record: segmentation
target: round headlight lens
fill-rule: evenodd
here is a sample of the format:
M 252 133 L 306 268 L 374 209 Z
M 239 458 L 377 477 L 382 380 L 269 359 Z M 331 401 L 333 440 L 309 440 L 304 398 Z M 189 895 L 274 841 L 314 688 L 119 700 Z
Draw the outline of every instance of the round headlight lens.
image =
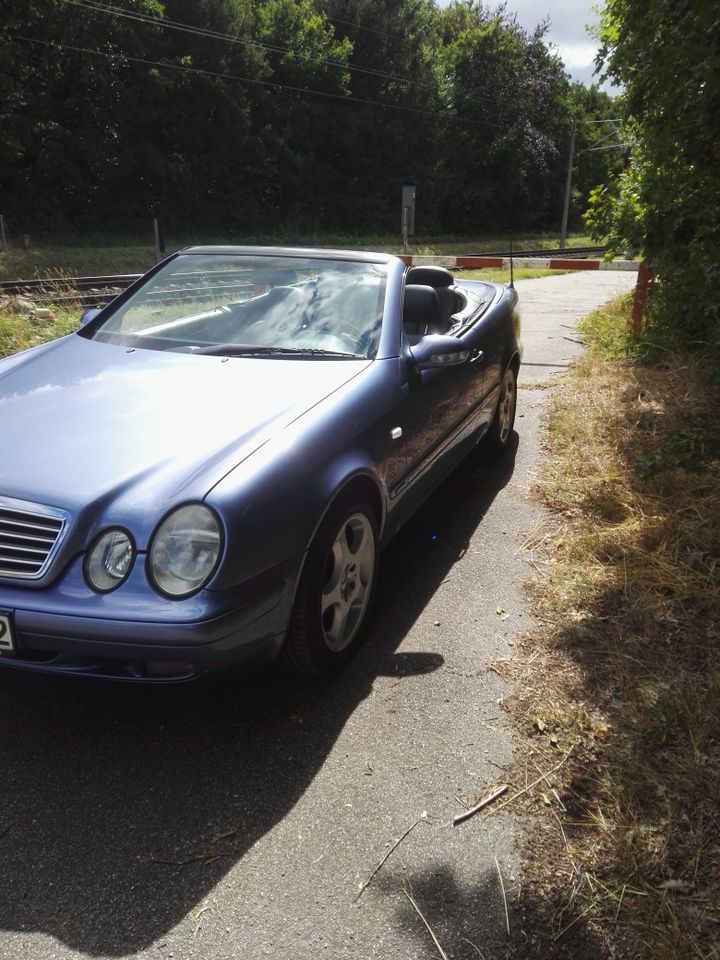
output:
M 121 585 L 129 574 L 134 558 L 134 545 L 127 533 L 119 529 L 111 529 L 102 534 L 95 543 L 87 557 L 85 568 L 86 578 L 91 588 L 99 592 L 107 592 Z
M 191 504 L 179 508 L 169 515 L 159 526 L 153 538 L 149 556 L 149 571 L 153 582 L 160 591 L 170 596 L 179 598 L 190 595 L 204 585 L 213 573 L 220 555 L 221 539 L 219 524 L 213 512 L 202 504 Z

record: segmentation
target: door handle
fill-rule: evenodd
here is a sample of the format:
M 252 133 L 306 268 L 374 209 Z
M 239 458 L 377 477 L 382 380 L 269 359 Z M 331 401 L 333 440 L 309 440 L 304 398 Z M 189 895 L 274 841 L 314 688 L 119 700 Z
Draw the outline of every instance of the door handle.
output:
M 479 364 L 484 358 L 484 352 L 481 350 L 477 350 L 472 353 L 470 360 L 470 364 Z

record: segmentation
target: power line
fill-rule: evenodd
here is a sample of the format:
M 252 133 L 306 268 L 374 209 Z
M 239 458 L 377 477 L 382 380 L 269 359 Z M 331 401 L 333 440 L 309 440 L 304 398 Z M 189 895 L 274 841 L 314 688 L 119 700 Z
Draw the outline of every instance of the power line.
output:
M 148 15 L 100 3 L 95 0 L 61 0 L 69 5 L 153 25 L 210 39 L 216 39 L 234 44 L 255 47 L 277 53 L 294 53 L 291 48 L 256 40 L 249 40 L 206 28 L 196 27 L 175 21 L 153 17 Z M 379 70 L 316 57 L 308 57 L 311 62 L 334 66 L 353 72 L 361 73 L 383 79 L 407 83 L 423 89 L 432 89 L 430 84 L 393 74 L 385 73 Z M 472 99 L 495 104 L 497 99 L 484 94 L 474 93 Z M 401 107 L 396 108 L 436 116 L 437 112 L 422 111 L 417 108 Z M 487 122 L 468 118 L 467 122 L 495 128 Z
M 312 89 L 249 77 L 207 70 L 190 66 L 129 56 L 123 53 L 116 53 L 113 57 L 129 62 L 227 80 L 234 80 L 255 85 L 338 100 L 348 103 L 360 104 L 411 113 L 436 119 L 443 115 L 436 112 L 368 99 Z M 5 34 L 10 39 L 95 56 L 109 61 L 112 57 L 106 52 L 84 48 L 57 42 L 25 37 L 15 34 Z M 458 115 L 448 115 L 448 118 L 458 122 L 480 126 L 495 130 L 504 129 L 495 124 Z
M 355 29 L 374 34 L 383 38 L 404 42 L 408 38 L 388 33 L 372 28 L 366 27 L 362 25 L 335 17 L 328 16 L 328 21 L 351 27 Z
M 136 11 L 129 11 L 116 7 L 87 0 L 62 0 L 68 5 L 86 9 L 120 18 L 146 23 L 162 28 L 174 30 L 209 39 L 215 39 L 234 44 L 262 49 L 281 54 L 294 53 L 291 48 L 258 40 L 252 40 L 201 27 L 196 27 L 170 19 L 153 17 Z M 426 83 L 398 75 L 391 74 L 372 68 L 347 64 L 341 61 L 317 57 L 308 57 L 313 62 L 353 72 L 361 73 L 379 78 L 406 83 L 421 87 L 428 87 Z
M 588 148 L 584 150 L 577 154 L 577 156 L 589 152 L 603 151 L 615 149 L 628 148 L 632 148 L 634 144 L 630 143 L 617 143 L 606 146 L 603 146 Z

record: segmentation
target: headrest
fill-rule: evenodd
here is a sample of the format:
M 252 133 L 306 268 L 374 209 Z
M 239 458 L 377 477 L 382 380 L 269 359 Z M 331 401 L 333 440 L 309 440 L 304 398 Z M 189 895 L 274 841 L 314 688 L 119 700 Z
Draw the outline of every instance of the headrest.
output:
M 433 287 L 426 285 L 412 285 L 406 284 L 404 297 L 403 318 L 403 324 L 407 327 L 418 326 L 417 333 L 437 328 L 441 325 L 442 317 L 440 305 L 437 293 Z
M 451 286 L 454 282 L 453 275 L 445 267 L 430 265 L 428 266 L 417 266 L 409 268 L 406 275 L 406 283 L 416 285 L 427 285 L 436 288 L 441 288 Z

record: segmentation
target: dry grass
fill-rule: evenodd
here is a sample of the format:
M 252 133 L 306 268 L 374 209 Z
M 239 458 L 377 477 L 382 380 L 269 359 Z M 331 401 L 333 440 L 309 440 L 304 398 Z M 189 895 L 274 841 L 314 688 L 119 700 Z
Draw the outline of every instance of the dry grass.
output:
M 715 437 L 718 396 L 698 361 L 678 358 L 662 369 L 604 357 L 622 355 L 627 303 L 585 324 L 585 334 L 604 348 L 592 350 L 555 388 L 551 397 L 541 493 L 551 513 L 551 523 L 529 545 L 538 572 L 533 591 L 542 636 L 533 638 L 525 690 L 514 706 L 537 750 L 561 750 L 577 740 L 559 797 L 565 809 L 552 801 L 556 830 L 550 845 L 526 844 L 527 873 L 536 877 L 533 911 L 550 925 L 542 957 L 567 956 L 582 949 L 587 957 L 707 958 L 720 956 L 720 458 L 713 443 L 687 446 L 685 459 L 673 455 L 673 437 Z M 562 862 L 564 882 L 548 882 L 550 867 L 555 873 Z

